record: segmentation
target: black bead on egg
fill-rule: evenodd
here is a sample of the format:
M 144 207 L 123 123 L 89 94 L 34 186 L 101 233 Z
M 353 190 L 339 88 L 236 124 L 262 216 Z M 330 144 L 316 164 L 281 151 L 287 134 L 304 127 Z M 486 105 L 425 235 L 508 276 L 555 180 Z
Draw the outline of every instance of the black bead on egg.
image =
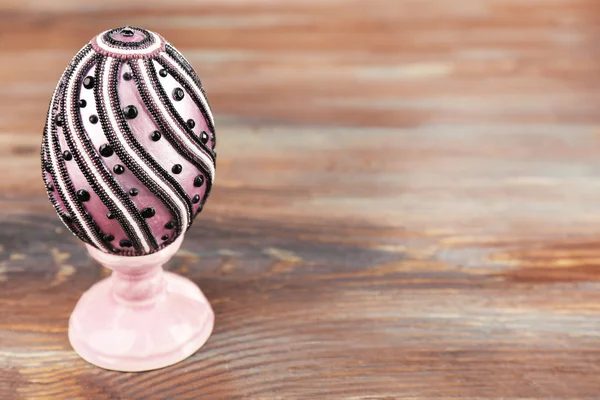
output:
M 76 192 L 76 193 L 78 200 L 82 202 L 86 202 L 90 200 L 90 193 L 83 189 L 81 189 Z
M 209 139 L 209 135 L 204 131 L 202 131 L 200 137 L 201 142 L 204 144 L 206 144 L 207 143 Z
M 80 108 L 85 108 L 87 105 L 87 101 L 83 99 L 80 99 L 78 104 Z
M 184 97 L 185 94 L 184 93 L 183 89 L 178 87 L 174 89 L 172 95 L 175 101 L 181 101 Z
M 129 192 L 130 196 L 135 197 L 133 196 L 137 196 L 139 192 L 138 189 L 135 188 L 131 188 Z
M 160 238 L 164 241 L 165 241 L 170 237 L 168 235 L 164 235 Z
M 162 69 L 159 71 L 159 75 L 162 77 L 166 77 L 168 75 L 168 71 L 167 73 L 166 69 Z
M 62 114 L 61 115 L 60 113 L 55 116 L 55 122 L 58 127 L 63 126 L 64 120 Z
M 118 164 L 113 167 L 113 169 L 114 173 L 119 175 L 125 172 L 125 168 L 122 165 Z
M 197 187 L 201 187 L 203 185 L 204 181 L 204 176 L 202 175 L 197 175 L 194 180 L 194 186 Z
M 107 218 L 110 219 L 115 219 L 115 216 L 110 212 L 106 214 Z
M 48 183 L 47 186 L 47 190 L 51 192 L 55 191 L 53 190 L 55 189 L 53 184 L 52 183 Z
M 66 150 L 63 153 L 63 159 L 66 161 L 70 161 L 72 159 L 72 155 L 70 151 Z
M 114 152 L 110 144 L 104 144 L 100 146 L 99 150 L 100 154 L 104 157 L 111 157 L 114 153 Z
M 130 240 L 126 239 L 121 239 L 123 240 L 120 240 L 119 244 L 121 247 L 125 247 L 127 248 L 132 247 L 132 242 Z
M 123 75 L 123 79 L 126 81 L 130 81 L 132 78 L 132 76 L 130 72 L 125 72 Z
M 172 167 L 172 171 L 174 174 L 178 174 L 182 172 L 182 166 L 180 164 L 176 164 Z
M 94 77 L 90 76 L 87 76 L 83 81 L 83 87 L 87 89 L 92 89 L 94 86 L 95 81 Z
M 188 119 L 186 123 L 189 128 L 192 129 L 195 127 L 195 121 L 192 119 Z
M 114 236 L 109 234 L 105 234 L 104 236 L 103 234 L 103 240 L 106 242 L 110 242 L 114 240 Z
M 138 112 L 137 108 L 133 105 L 128 105 L 130 106 L 125 107 L 123 111 L 126 118 L 129 119 L 133 119 L 137 117 L 138 113 Z
M 151 140 L 156 142 L 156 141 L 160 140 L 162 135 L 161 134 L 159 131 L 153 131 L 150 136 Z
M 65 214 L 62 216 L 65 223 L 69 224 L 73 222 L 72 218 L 69 214 Z
M 98 121 L 98 116 L 94 115 L 92 115 L 89 117 L 89 121 L 93 124 L 96 124 Z
M 134 31 L 130 28 L 128 27 L 124 28 L 123 28 L 120 32 L 122 36 L 127 37 L 131 37 L 134 35 Z
M 170 221 L 166 223 L 164 227 L 169 230 L 174 228 L 174 222 L 172 221 Z
M 145 218 L 152 218 L 155 214 L 156 212 L 154 208 L 152 207 L 146 207 L 141 211 L 141 215 Z
M 200 201 L 200 197 L 197 193 L 192 199 L 192 202 L 195 204 L 199 202 Z

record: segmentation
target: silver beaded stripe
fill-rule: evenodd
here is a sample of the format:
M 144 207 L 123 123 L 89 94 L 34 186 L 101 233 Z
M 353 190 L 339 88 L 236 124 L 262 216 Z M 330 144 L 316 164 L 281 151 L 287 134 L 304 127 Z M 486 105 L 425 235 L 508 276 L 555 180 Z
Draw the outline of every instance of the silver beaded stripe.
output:
M 141 91 L 142 96 L 149 97 L 149 103 L 155 104 L 154 100 L 158 99 L 159 109 L 154 111 L 153 115 L 158 116 L 165 135 L 175 146 L 178 151 L 181 149 L 190 155 L 193 164 L 203 171 L 206 177 L 206 189 L 197 212 L 201 210 L 211 191 L 215 173 L 215 159 L 211 149 L 201 142 L 191 129 L 187 125 L 174 106 L 173 103 L 161 84 L 152 61 L 153 60 L 139 60 L 135 65 L 136 77 L 139 76 L 144 82 L 144 90 Z M 139 67 L 143 65 L 145 69 Z
M 187 70 L 183 67 L 181 61 L 177 58 L 180 58 L 189 64 L 183 55 L 175 49 L 172 45 L 167 43 L 165 52 L 159 53 L 158 61 L 167 62 L 180 76 L 185 82 L 188 89 L 192 94 L 193 99 L 197 102 L 199 107 L 207 120 L 210 129 L 214 134 L 215 130 L 214 125 L 214 120 L 208 100 L 199 82 L 192 78 Z
M 130 145 L 136 153 L 145 163 L 147 167 L 159 174 L 168 185 L 174 190 L 187 206 L 190 218 L 193 212 L 192 204 L 186 192 L 178 181 L 155 160 L 147 151 L 143 145 L 139 142 L 131 131 L 122 113 L 117 113 L 116 116 L 119 121 L 122 131 L 125 135 Z M 114 89 L 111 97 L 118 105 L 119 101 L 116 89 L 117 76 L 119 75 L 119 64 L 115 66 L 108 77 L 116 83 L 110 88 Z M 169 198 L 165 198 L 163 202 L 172 212 L 173 214 L 177 215 L 177 208 L 173 208 L 172 203 Z M 147 97 L 143 93 L 139 93 L 143 101 L 143 106 L 147 107 L 146 103 Z
M 115 72 L 118 72 L 118 66 L 121 60 L 115 60 L 110 57 L 101 57 L 96 66 L 95 76 L 97 84 L 95 94 L 95 100 L 98 112 L 98 115 L 109 143 L 121 161 L 140 181 L 145 186 L 169 209 L 175 220 L 180 221 L 178 209 L 173 205 L 171 200 L 161 189 L 155 181 L 148 177 L 144 169 L 145 165 L 143 162 L 138 164 L 130 155 L 132 151 L 131 137 L 127 136 L 128 142 L 122 140 L 122 133 L 124 129 L 128 129 L 127 124 L 123 117 L 123 113 L 119 104 L 117 88 L 118 84 L 117 74 L 111 75 L 109 60 L 114 60 L 117 67 Z M 155 249 L 161 248 L 156 242 L 154 237 Z M 118 131 L 121 135 L 116 135 Z M 116 111 L 112 110 L 114 106 Z M 176 225 L 179 230 L 179 224 Z M 116 102 L 116 106 L 112 105 Z
M 46 118 L 46 122 L 44 127 L 41 147 L 42 165 L 42 177 L 47 187 L 49 182 L 46 179 L 46 171 L 53 177 L 53 181 L 56 182 L 54 179 L 54 172 L 49 154 L 49 150 L 48 137 L 51 133 L 50 126 L 49 124 L 52 118 L 54 100 L 63 79 L 61 78 L 55 88 L 52 96 L 50 102 Z M 63 211 L 60 207 L 53 194 L 49 190 L 47 191 L 48 197 L 54 207 L 62 222 L 70 229 L 67 223 L 63 218 Z M 60 196 L 58 185 L 55 183 L 55 189 Z M 87 239 L 81 238 L 83 241 L 89 242 Z
M 84 233 L 78 221 L 73 221 L 72 217 L 73 213 L 67 205 L 66 202 L 63 202 L 67 211 L 71 214 L 64 214 L 64 210 L 60 207 L 59 202 L 55 199 L 55 195 L 64 198 L 64 193 L 57 182 L 55 171 L 52 167 L 52 163 L 49 156 L 48 164 L 50 165 L 48 173 L 52 176 L 55 183 L 55 189 L 58 194 L 53 194 L 48 190 L 48 196 L 58 215 L 63 223 L 69 230 L 73 234 L 85 243 L 92 244 L 91 240 Z M 43 135 L 42 145 L 46 153 L 49 154 L 49 134 Z M 74 223 L 77 229 L 72 228 Z M 44 180 L 48 185 L 48 183 L 45 179 L 45 173 L 44 175 Z
M 45 138 L 48 128 L 47 121 L 44 127 L 42 140 L 41 145 L 40 158 L 41 156 L 41 166 L 42 178 L 45 184 L 46 184 L 47 194 L 51 202 L 55 202 L 53 193 L 49 188 L 49 182 L 47 181 L 47 177 L 46 173 L 50 173 L 51 170 L 50 163 L 45 144 Z
M 211 182 L 214 181 L 215 171 L 214 161 L 205 149 L 192 140 L 193 132 L 190 131 L 174 108 L 157 79 L 151 60 L 135 60 L 142 79 L 153 101 L 158 107 L 161 114 L 165 116 L 167 125 L 171 127 L 176 137 L 181 141 L 184 146 L 193 151 L 195 156 L 201 161 L 208 171 Z
M 154 238 L 151 233 L 147 224 L 129 197 L 120 187 L 106 168 L 90 141 L 81 123 L 78 107 L 78 91 L 85 72 L 89 70 L 98 58 L 95 52 L 89 51 L 74 70 L 65 77 L 68 81 L 66 96 L 63 96 L 63 109 L 66 113 L 65 136 L 76 161 L 91 187 L 111 213 L 119 222 L 136 250 L 140 250 L 147 253 L 157 245 L 152 243 Z
M 180 128 L 188 134 L 189 138 L 195 142 L 202 150 L 206 154 L 211 158 L 213 165 L 216 165 L 216 155 L 212 148 L 201 141 L 192 128 L 188 127 L 186 123 L 172 102 L 170 97 L 166 92 L 157 74 L 157 67 L 152 60 L 146 60 L 147 70 L 154 86 L 166 105 L 169 112 L 178 123 Z M 159 60 L 155 60 L 159 66 L 164 68 L 176 81 L 180 85 L 187 90 L 183 91 L 188 93 L 196 105 L 200 110 L 203 116 L 202 118 L 207 121 L 208 128 L 207 131 L 211 132 L 210 121 L 207 116 L 206 111 L 198 100 L 193 98 L 195 89 L 189 86 L 185 80 L 174 68 L 170 63 Z
M 198 158 L 193 148 L 190 148 L 187 144 L 182 142 L 180 135 L 174 132 L 165 116 L 159 109 L 149 91 L 147 79 L 144 79 L 142 71 L 139 67 L 138 63 L 134 62 L 128 62 L 131 68 L 139 91 L 141 96 L 149 110 L 155 122 L 163 132 L 165 138 L 181 156 L 186 159 L 207 176 L 210 176 L 210 169 L 202 162 Z M 212 179 L 207 179 L 205 184 L 207 185 L 203 201 L 207 198 L 212 186 Z
M 64 77 L 73 67 L 79 63 L 84 54 L 90 51 L 91 46 L 87 45 L 77 54 L 63 75 L 54 93 L 50 104 L 47 123 L 48 129 L 45 133 L 44 137 L 46 144 L 52 167 L 51 174 L 59 195 L 72 218 L 72 222 L 78 229 L 76 235 L 85 242 L 91 244 L 100 249 L 109 252 L 111 251 L 100 238 L 99 231 L 93 220 L 85 210 L 76 197 L 76 193 L 65 166 L 65 162 L 60 154 L 60 146 L 57 134 L 57 129 L 52 114 L 52 110 L 57 100 L 58 89 L 63 81 Z M 63 223 L 72 231 L 72 229 L 65 221 L 64 216 L 62 216 Z
M 96 99 L 97 104 L 107 104 L 107 109 L 103 125 L 107 123 L 107 127 L 114 127 L 114 137 L 108 138 L 112 146 L 125 165 L 169 208 L 176 211 L 175 215 L 179 222 L 177 226 L 179 231 L 187 229 L 190 223 L 189 209 L 185 200 L 181 198 L 175 189 L 162 177 L 153 168 L 149 167 L 131 145 L 132 136 L 130 132 L 123 132 L 127 124 L 123 120 L 123 114 L 116 92 L 118 81 L 116 79 L 111 89 L 111 73 L 118 72 L 120 61 L 108 56 L 103 62 L 101 69 L 96 71 L 101 90 L 98 94 L 100 97 Z M 115 96 L 111 96 L 111 92 L 115 93 Z
M 177 72 L 186 78 L 186 82 L 197 92 L 198 101 L 202 104 L 202 110 L 206 113 L 207 121 L 211 130 L 214 130 L 214 121 L 208 97 L 207 97 L 199 77 L 198 76 L 187 59 L 170 43 L 165 43 L 165 51 L 160 52 L 156 58 L 158 61 L 169 62 Z

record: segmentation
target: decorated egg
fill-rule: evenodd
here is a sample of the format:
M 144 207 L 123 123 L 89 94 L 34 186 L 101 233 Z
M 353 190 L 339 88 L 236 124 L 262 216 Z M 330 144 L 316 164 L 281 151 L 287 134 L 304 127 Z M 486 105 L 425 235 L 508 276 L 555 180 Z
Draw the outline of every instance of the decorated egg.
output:
M 197 214 L 201 211 L 208 196 L 214 179 L 216 158 L 214 121 L 205 92 L 197 75 L 189 63 L 174 47 L 158 34 L 137 27 L 123 27 L 104 32 L 95 37 L 76 54 L 61 77 L 51 99 L 44 130 L 41 155 L 43 175 L 49 198 L 63 223 L 82 241 L 104 252 L 127 256 L 139 256 L 153 253 L 172 243 L 189 228 Z

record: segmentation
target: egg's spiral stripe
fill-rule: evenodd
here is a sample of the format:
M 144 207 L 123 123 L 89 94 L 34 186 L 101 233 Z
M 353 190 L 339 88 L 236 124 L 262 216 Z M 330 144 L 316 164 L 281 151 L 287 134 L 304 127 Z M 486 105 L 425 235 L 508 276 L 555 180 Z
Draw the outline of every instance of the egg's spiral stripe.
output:
M 215 169 L 214 158 L 212 152 L 203 144 L 197 140 L 192 130 L 186 124 L 171 102 L 169 97 L 160 83 L 157 76 L 152 60 L 137 60 L 137 64 L 141 72 L 141 75 L 146 82 L 151 96 L 159 108 L 162 114 L 167 118 L 168 124 L 173 130 L 175 134 L 187 147 L 193 151 L 209 171 L 211 181 L 214 181 Z
M 88 45 L 81 50 L 69 65 L 62 78 L 53 96 L 48 116 L 48 130 L 44 136 L 51 161 L 52 167 L 51 175 L 53 180 L 56 184 L 56 188 L 71 218 L 70 222 L 77 227 L 76 235 L 85 242 L 91 244 L 109 253 L 110 250 L 101 239 L 99 229 L 93 220 L 76 197 L 75 189 L 70 178 L 64 161 L 60 155 L 60 146 L 56 124 L 52 115 L 52 110 L 54 109 L 57 96 L 62 90 L 66 90 L 63 80 L 83 58 L 90 50 L 92 46 Z M 63 216 L 63 221 L 68 228 L 69 225 Z M 59 111 L 64 114 L 64 110 Z
M 42 179 L 44 182 L 48 197 L 51 202 L 54 200 L 52 195 L 53 191 L 49 189 L 49 183 L 47 180 L 46 174 L 52 169 L 49 165 L 48 158 L 46 151 L 44 136 L 45 136 L 48 128 L 47 118 L 46 116 L 46 121 L 43 130 L 43 135 L 41 144 L 40 149 L 41 169 Z
M 187 59 L 170 43 L 165 43 L 165 51 L 161 53 L 164 57 L 165 53 L 171 58 L 180 69 L 181 73 L 188 77 L 190 80 L 190 84 L 197 87 L 201 93 L 201 97 L 209 116 L 209 125 L 213 124 L 209 127 L 214 130 L 214 120 L 210 106 L 210 102 L 205 92 L 199 77 Z
M 88 244 L 93 244 L 91 240 L 87 237 L 78 221 L 73 221 L 72 217 L 73 213 L 67 205 L 66 202 L 63 202 L 64 206 L 69 214 L 65 214 L 58 201 L 55 199 L 53 194 L 49 192 L 49 198 L 57 213 L 64 225 L 78 238 Z M 64 192 L 58 182 L 56 174 L 58 172 L 51 166 L 46 171 L 51 175 L 53 182 L 55 182 L 55 189 L 62 200 L 64 197 Z M 43 136 L 42 145 L 49 158 L 48 163 L 52 165 L 52 160 L 50 154 L 50 149 L 49 138 L 51 134 L 51 130 L 49 133 Z M 44 181 L 48 184 L 44 173 Z
M 51 98 L 50 105 L 46 117 L 41 146 L 42 166 L 42 178 L 45 184 L 48 197 L 60 218 L 63 223 L 71 230 L 65 218 L 66 217 L 58 202 L 55 198 L 54 192 L 49 189 L 49 183 L 47 180 L 46 173 L 50 174 L 53 178 L 53 182 L 56 182 L 54 175 L 54 170 L 49 154 L 49 150 L 48 137 L 50 133 L 49 128 L 50 119 L 52 115 L 53 109 L 52 105 L 53 105 L 58 89 L 60 86 L 62 81 L 59 80 L 59 82 L 56 87 Z M 83 237 L 77 233 L 73 232 L 77 237 L 87 243 L 89 243 L 89 239 Z M 60 196 L 60 189 L 54 184 L 54 190 L 58 191 Z
M 174 188 L 171 183 L 172 177 L 153 160 L 145 156 L 145 161 L 140 158 L 148 153 L 141 154 L 134 149 L 132 141 L 133 137 L 125 121 L 118 96 L 117 87 L 118 83 L 117 76 L 121 62 L 109 57 L 103 57 L 96 66 L 96 77 L 100 90 L 95 95 L 96 105 L 99 111 L 99 117 L 110 144 L 121 160 L 130 170 L 170 211 L 176 220 L 177 236 L 190 224 L 189 212 L 187 204 L 189 200 L 182 199 L 181 192 Z
M 79 100 L 79 94 L 78 90 L 85 75 L 97 61 L 99 57 L 90 51 L 71 73 L 65 77 L 67 81 L 67 94 L 63 98 L 63 109 L 66 113 L 65 120 L 65 137 L 76 162 L 89 184 L 105 206 L 117 220 L 132 243 L 133 247 L 139 251 L 148 252 L 157 246 L 156 242 L 146 222 L 135 205 L 107 169 L 101 160 L 100 156 L 94 147 L 83 126 L 78 104 Z
M 110 57 L 101 57 L 96 66 L 95 79 L 98 84 L 98 90 L 94 93 L 98 116 L 110 145 L 120 159 L 140 182 L 150 190 L 154 195 L 158 197 L 171 213 L 176 221 L 181 221 L 181 216 L 177 209 L 170 200 L 170 193 L 160 187 L 161 178 L 156 176 L 154 172 L 139 159 L 133 160 L 136 155 L 135 151 L 131 148 L 130 143 L 124 140 L 119 123 L 126 124 L 122 117 L 122 111 L 120 107 L 116 87 L 118 83 L 115 76 L 110 76 L 110 67 L 113 61 L 118 68 L 119 61 Z M 113 101 L 117 102 L 116 109 L 114 109 Z
M 165 50 L 172 58 L 176 60 L 177 64 L 181 66 L 184 71 L 188 73 L 198 87 L 202 87 L 200 79 L 187 59 L 183 55 L 180 51 L 175 48 L 171 43 L 165 43 Z
M 200 161 L 198 156 L 187 146 L 181 141 L 179 135 L 173 132 L 168 122 L 160 111 L 150 93 L 148 88 L 151 84 L 148 77 L 144 75 L 137 62 L 129 62 L 129 65 L 133 72 L 133 77 L 141 97 L 144 103 L 148 109 L 154 121 L 162 131 L 165 138 L 181 156 L 187 160 L 198 169 L 207 177 L 211 176 L 210 170 L 204 163 Z M 203 205 L 211 191 L 213 179 L 205 179 L 206 190 L 199 207 Z
M 158 66 L 163 67 L 173 78 L 180 85 L 187 89 L 187 92 L 195 103 L 199 108 L 210 130 L 210 123 L 206 116 L 205 112 L 197 102 L 195 102 L 193 88 L 187 86 L 185 80 L 169 63 L 165 62 L 164 64 L 158 63 L 158 60 L 146 60 L 144 63 L 146 67 L 146 73 L 152 80 L 152 84 L 153 88 L 163 101 L 165 106 L 164 109 L 169 112 L 171 119 L 177 122 L 179 130 L 186 133 L 189 138 L 200 148 L 203 153 L 210 157 L 213 166 L 215 165 L 216 155 L 212 148 L 201 142 L 198 135 L 194 133 L 193 129 L 189 128 L 180 114 L 175 107 L 157 75 L 157 70 L 153 62 L 156 61 Z
M 201 112 L 207 124 L 208 130 L 213 133 L 214 146 L 216 146 L 216 137 L 214 125 L 212 121 L 212 115 L 211 110 L 203 89 L 191 75 L 183 68 L 178 63 L 178 61 L 167 54 L 163 52 L 155 60 L 185 89 L 190 96 L 192 100 Z M 213 149 L 207 147 L 214 159 L 216 158 L 216 154 Z
M 161 57 L 170 62 L 175 66 L 182 75 L 186 77 L 190 85 L 200 91 L 199 98 L 201 103 L 207 114 L 209 126 L 214 131 L 214 120 L 211 109 L 209 100 L 205 92 L 200 79 L 188 60 L 170 43 L 165 43 L 165 51 L 160 53 L 156 59 L 160 59 Z
M 131 131 L 124 117 L 122 112 L 115 114 L 116 118 L 119 123 L 120 131 L 124 136 L 128 143 L 134 150 L 136 155 L 144 160 L 143 166 L 149 166 L 151 170 L 157 172 L 162 179 L 158 182 L 167 189 L 168 199 L 172 200 L 176 203 L 178 212 L 181 214 L 182 227 L 185 231 L 191 222 L 192 211 L 192 204 L 190 199 L 186 192 L 177 180 L 156 161 L 137 140 Z M 117 91 L 118 82 L 118 78 L 121 63 L 114 62 L 110 75 L 115 83 L 112 88 L 114 94 L 111 98 L 117 106 L 116 109 L 120 109 L 120 102 Z
M 47 189 L 48 197 L 64 225 L 68 227 L 71 232 L 81 240 L 88 244 L 92 242 L 83 234 L 78 232 L 82 230 L 81 226 L 77 231 L 68 226 L 73 223 L 71 216 L 65 215 L 58 202 L 55 198 L 53 193 L 48 190 L 48 183 L 45 172 L 50 174 L 55 185 L 55 189 L 59 195 L 60 199 L 65 197 L 61 187 L 57 184 L 56 170 L 53 165 L 50 155 L 49 137 L 52 133 L 53 129 L 53 113 L 58 109 L 55 104 L 56 97 L 63 86 L 62 76 L 58 82 L 51 97 L 43 133 L 42 144 L 42 153 L 44 157 L 42 167 L 42 176 Z M 75 57 L 76 57 L 86 48 L 84 46 Z M 64 207 L 69 211 L 65 202 Z
M 193 100 L 199 108 L 207 121 L 208 127 L 215 136 L 215 146 L 216 144 L 216 138 L 214 122 L 214 118 L 210 106 L 210 104 L 199 79 L 187 61 L 171 44 L 166 44 L 166 52 L 161 52 L 156 59 L 162 66 L 170 67 L 172 75 L 184 86 L 191 95 Z M 190 72 L 183 62 L 188 65 L 192 72 Z
M 85 243 L 94 245 L 93 243 L 83 230 L 83 229 L 78 220 L 72 219 L 74 214 L 70 206 L 64 200 L 63 204 L 69 214 L 64 214 L 64 212 L 61 208 L 58 201 L 57 201 L 50 192 L 49 197 L 51 202 L 64 225 L 78 238 Z M 65 198 L 63 189 L 58 182 L 56 174 L 59 172 L 52 165 L 52 159 L 50 155 L 50 136 L 56 132 L 49 131 L 43 138 L 42 144 L 49 158 L 48 162 L 51 167 L 48 169 L 48 173 L 52 176 L 53 182 L 55 182 L 55 189 L 61 199 Z
M 76 118 L 81 126 L 79 113 L 72 108 L 78 105 L 73 105 L 74 99 L 73 92 L 77 87 L 77 75 L 90 68 L 93 64 L 94 53 L 92 52 L 91 47 L 77 58 L 77 62 L 73 62 L 64 74 L 62 79 L 65 84 L 65 92 L 60 98 L 60 107 L 64 116 L 64 120 L 62 128 L 64 138 L 76 164 L 88 183 L 94 190 L 101 200 L 109 209 L 111 212 L 115 212 L 107 203 L 106 193 L 98 191 L 101 190 L 90 170 L 89 164 L 91 164 L 88 154 L 84 160 L 84 151 L 89 152 L 88 148 L 80 150 L 74 142 L 74 134 L 78 135 L 77 141 L 79 145 L 82 145 L 81 135 L 86 135 L 73 125 L 73 121 L 69 118 Z M 137 241 L 132 241 L 137 245 Z M 108 243 L 106 247 L 111 247 Z M 75 77 L 75 81 L 71 80 Z

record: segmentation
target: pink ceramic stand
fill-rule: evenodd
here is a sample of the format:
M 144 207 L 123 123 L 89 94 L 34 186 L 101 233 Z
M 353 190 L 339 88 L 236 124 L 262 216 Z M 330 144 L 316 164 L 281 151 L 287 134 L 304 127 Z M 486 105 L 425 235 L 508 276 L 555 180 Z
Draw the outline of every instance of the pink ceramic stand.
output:
M 69 328 L 69 340 L 75 351 L 85 360 L 102 368 L 120 371 L 145 371 L 169 366 L 185 359 L 198 350 L 209 339 L 214 323 L 214 314 L 210 305 L 198 287 L 188 279 L 169 272 L 164 272 L 162 266 L 178 251 L 183 239 L 183 234 L 175 242 L 158 252 L 150 255 L 134 257 L 123 257 L 105 253 L 87 245 L 91 256 L 104 266 L 112 270 L 112 275 L 96 284 L 83 294 L 70 317 Z

